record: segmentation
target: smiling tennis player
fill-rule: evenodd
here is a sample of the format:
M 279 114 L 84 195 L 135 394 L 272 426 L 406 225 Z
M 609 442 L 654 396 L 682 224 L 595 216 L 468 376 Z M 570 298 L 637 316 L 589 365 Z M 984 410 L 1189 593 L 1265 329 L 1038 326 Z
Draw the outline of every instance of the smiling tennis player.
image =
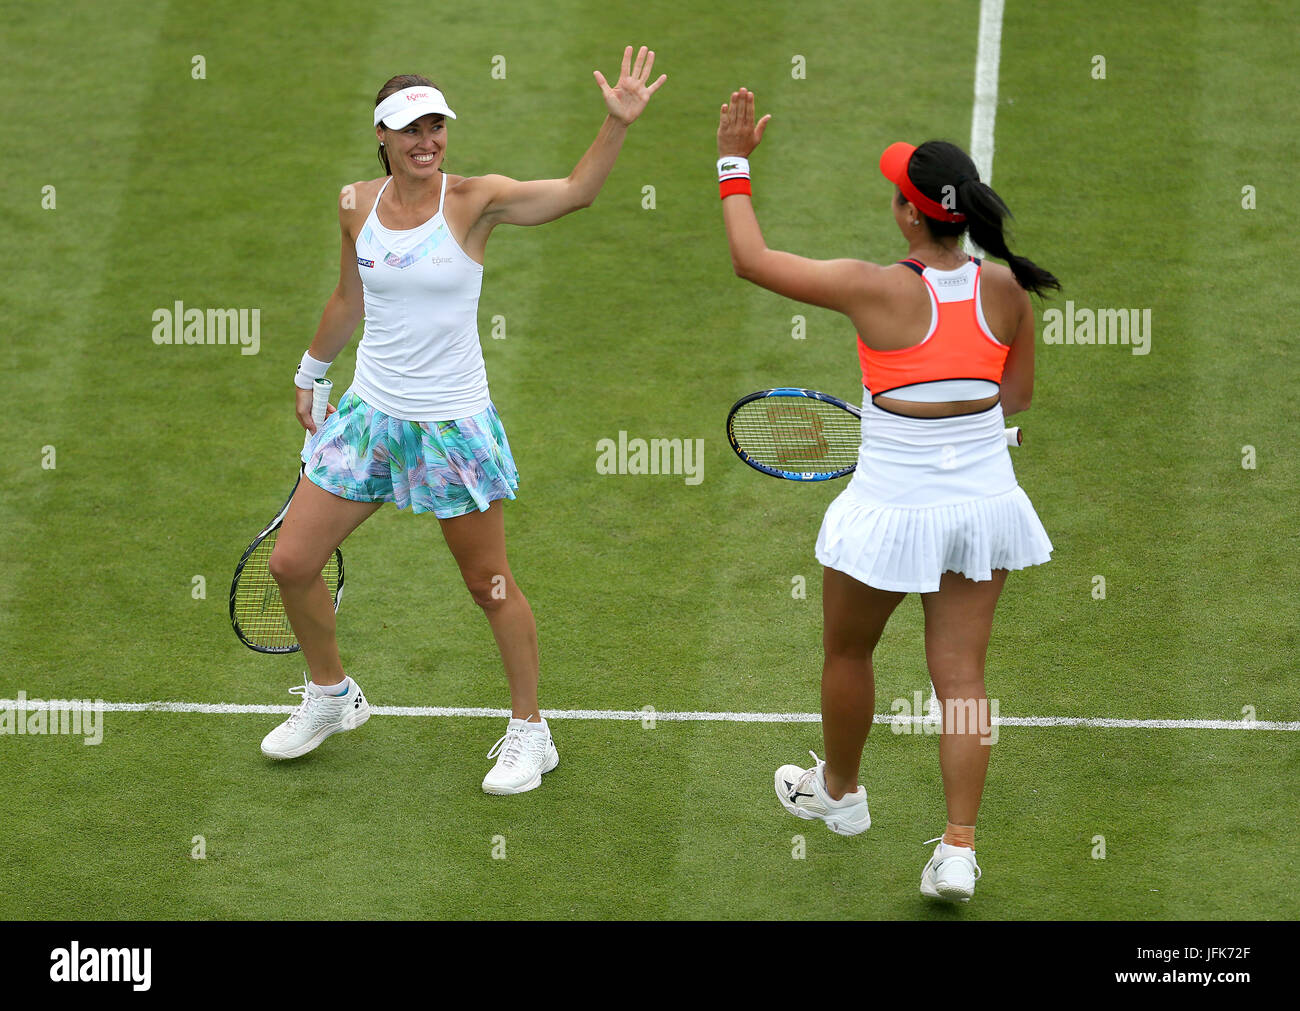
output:
M 384 502 L 435 515 L 471 596 L 486 614 L 501 654 L 510 688 L 512 715 L 505 734 L 487 755 L 498 759 L 481 784 L 487 794 L 514 794 L 534 789 L 559 758 L 538 704 L 538 646 L 534 616 L 507 563 L 502 498 L 514 499 L 519 475 L 489 389 L 476 325 L 486 242 L 497 224 L 540 225 L 592 204 L 611 170 L 630 126 L 667 77 L 648 83 L 655 53 L 628 46 L 613 88 L 599 71 L 593 72 L 609 112 L 594 142 L 567 178 L 520 182 L 501 175 L 467 177 L 444 173 L 449 121 L 457 118 L 443 95 L 428 78 L 406 74 L 390 79 L 377 94 L 373 119 L 385 176 L 344 188 L 339 211 L 342 240 L 340 280 L 297 372 L 297 417 L 314 436 L 304 453 L 305 475 L 284 520 L 270 563 L 289 619 L 311 671 L 298 709 L 262 741 L 262 752 L 270 758 L 293 758 L 313 750 L 329 735 L 366 721 L 370 709 L 358 685 L 342 668 L 335 635 L 335 614 L 320 572 L 338 545 Z M 345 346 L 364 314 L 365 324 L 352 384 L 317 432 L 310 414 L 312 385 Z
M 809 768 L 783 765 L 774 776 L 779 801 L 792 815 L 824 821 L 834 832 L 852 836 L 870 828 L 866 789 L 857 783 L 861 756 L 874 713 L 873 652 L 891 614 L 910 591 L 922 596 L 928 671 L 945 712 L 939 753 L 949 822 L 922 874 L 921 894 L 950 901 L 969 900 L 981 873 L 975 861 L 974 830 L 990 756 L 984 667 L 995 607 L 1008 571 L 1049 561 L 1052 546 L 1029 500 L 1015 479 L 1004 433 L 1004 416 L 1028 408 L 1033 384 L 1034 313 L 1027 293 L 1061 287 L 1054 276 L 1008 249 L 1001 226 L 1008 209 L 960 148 L 945 142 L 891 145 L 881 157 L 880 170 L 894 186 L 890 213 L 907 247 L 907 258 L 886 267 L 853 259 L 814 260 L 766 248 L 751 201 L 748 156 L 758 144 L 771 117 L 754 122 L 754 95 L 740 88 L 722 108 L 717 138 L 723 214 L 735 273 L 756 284 L 799 301 L 840 311 L 856 325 L 864 391 L 861 447 L 850 485 L 827 509 L 815 552 L 824 567 L 822 717 L 826 759 Z M 965 255 L 958 241 L 968 229 L 973 242 L 1009 263 L 1008 268 Z

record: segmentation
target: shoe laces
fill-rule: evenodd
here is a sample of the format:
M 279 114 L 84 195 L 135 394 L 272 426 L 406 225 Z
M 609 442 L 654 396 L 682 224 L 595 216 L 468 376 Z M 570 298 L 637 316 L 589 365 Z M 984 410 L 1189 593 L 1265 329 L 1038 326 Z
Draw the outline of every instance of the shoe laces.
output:
M 525 728 L 511 725 L 507 731 L 493 746 L 487 754 L 488 759 L 496 757 L 500 754 L 499 762 L 503 767 L 512 768 L 517 766 L 525 747 Z
M 292 694 L 301 696 L 302 700 L 289 716 L 286 722 L 288 729 L 294 729 L 300 721 L 310 718 L 314 718 L 314 710 L 326 697 L 313 693 L 309 688 L 309 677 L 304 673 L 303 685 L 297 686 L 292 686 L 287 690 Z
M 813 759 L 814 763 L 813 767 L 804 771 L 796 783 L 795 789 L 801 792 L 804 787 L 810 786 L 816 779 L 819 769 L 825 764 L 823 760 L 819 759 L 811 749 L 809 753 Z
M 309 714 L 313 701 L 313 697 L 308 688 L 308 679 L 304 675 L 304 683 L 299 686 L 292 686 L 288 689 L 289 693 L 301 696 L 302 700 L 289 716 L 286 725 L 289 729 L 295 728 L 300 720 Z
M 974 868 L 975 876 L 977 882 L 982 876 L 982 870 L 972 857 L 970 862 Z M 929 845 L 933 843 L 942 842 L 943 835 L 927 841 L 922 845 Z M 938 870 L 939 865 L 942 861 L 936 862 L 936 857 L 932 855 L 930 863 L 933 865 L 934 870 Z M 947 859 L 952 859 L 952 856 Z

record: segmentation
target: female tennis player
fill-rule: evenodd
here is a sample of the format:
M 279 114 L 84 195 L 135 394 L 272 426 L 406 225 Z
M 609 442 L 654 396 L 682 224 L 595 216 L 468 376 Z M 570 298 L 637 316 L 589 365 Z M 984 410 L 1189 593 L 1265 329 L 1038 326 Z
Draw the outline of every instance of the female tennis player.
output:
M 488 617 L 509 681 L 512 714 L 506 733 L 487 754 L 498 759 L 482 783 L 487 794 L 513 794 L 535 789 L 559 759 L 538 705 L 538 651 L 535 619 L 507 561 L 501 499 L 514 498 L 519 478 L 503 426 L 490 397 L 476 324 L 486 242 L 498 224 L 539 225 L 592 204 L 613 166 L 627 131 L 667 76 L 648 84 L 655 52 L 627 47 L 613 88 L 599 71 L 593 72 L 609 112 L 594 142 L 567 178 L 520 182 L 501 175 L 466 177 L 443 172 L 453 111 L 429 79 L 409 74 L 391 78 L 376 95 L 374 123 L 385 176 L 343 188 L 339 214 L 342 236 L 341 278 L 295 377 L 297 418 L 314 436 L 302 454 L 306 472 L 284 520 L 269 564 L 310 671 L 298 709 L 262 741 L 262 753 L 274 759 L 307 754 L 332 733 L 352 729 L 368 718 L 369 708 L 359 686 L 342 668 L 335 635 L 335 615 L 321 572 L 337 546 L 384 502 L 435 516 L 472 597 Z M 352 384 L 317 432 L 310 416 L 311 386 L 344 347 L 364 314 L 365 324 Z
M 740 88 L 721 109 L 718 144 L 723 214 L 736 274 L 788 298 L 840 311 L 856 325 L 863 380 L 863 442 L 852 481 L 826 512 L 815 550 L 824 568 L 822 718 L 826 759 L 807 769 L 790 764 L 777 770 L 774 784 L 780 801 L 791 814 L 822 821 L 839 834 L 854 835 L 870 828 L 866 789 L 858 783 L 861 755 L 874 713 L 873 652 L 889 617 L 908 592 L 922 595 L 927 665 L 944 717 L 940 762 L 947 804 L 947 826 L 922 874 L 921 894 L 944 900 L 968 900 L 981 873 L 975 861 L 974 830 L 990 756 L 984 666 L 996 603 L 1008 571 L 1049 561 L 1052 546 L 1029 500 L 1015 480 L 1004 434 L 1004 417 L 1029 407 L 1033 378 L 1034 313 L 1027 293 L 1061 287 L 1054 276 L 1008 249 L 1001 226 L 1008 209 L 961 149 L 949 143 L 893 144 L 883 154 L 880 171 L 895 185 L 890 210 L 908 248 L 906 259 L 886 267 L 853 259 L 814 260 L 766 248 L 751 201 L 748 156 L 760 141 L 771 116 L 755 123 L 753 94 Z M 1009 263 L 1010 269 L 965 255 L 957 242 L 966 231 L 977 245 Z

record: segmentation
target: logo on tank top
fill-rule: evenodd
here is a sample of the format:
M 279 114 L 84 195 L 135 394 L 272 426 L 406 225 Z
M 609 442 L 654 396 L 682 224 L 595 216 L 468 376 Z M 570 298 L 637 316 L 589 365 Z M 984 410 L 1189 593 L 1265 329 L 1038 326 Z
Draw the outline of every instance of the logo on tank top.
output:
M 358 265 L 373 269 L 375 261 L 362 258 L 358 255 L 357 260 Z
M 954 286 L 959 286 L 968 284 L 968 279 L 964 278 L 939 278 L 935 283 L 939 286 L 949 287 Z
M 426 258 L 435 265 L 453 262 L 451 256 L 431 256 L 432 252 L 448 238 L 450 234 L 444 222 L 439 222 L 428 236 L 413 249 L 403 255 L 387 249 L 369 225 L 364 227 L 359 238 L 369 251 L 385 253 L 383 259 L 386 266 L 399 270 L 403 270 Z M 366 265 L 374 266 L 373 260 Z

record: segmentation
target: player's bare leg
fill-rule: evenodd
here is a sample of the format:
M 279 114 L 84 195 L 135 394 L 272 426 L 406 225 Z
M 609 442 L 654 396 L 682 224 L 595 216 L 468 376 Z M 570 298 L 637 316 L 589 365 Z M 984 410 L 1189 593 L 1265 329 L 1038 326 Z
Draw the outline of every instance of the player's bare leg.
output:
M 331 555 L 353 530 L 378 509 L 381 503 L 352 501 L 331 494 L 304 478 L 299 483 L 279 532 L 269 562 L 270 571 L 279 588 L 286 614 L 300 644 L 314 683 L 323 686 L 338 684 L 345 676 L 339 656 L 335 630 L 335 612 L 322 572 Z
M 487 509 L 439 521 L 446 541 L 459 567 L 467 588 L 486 616 L 501 654 L 510 688 L 513 718 L 523 719 L 539 716 L 538 699 L 539 655 L 535 620 L 527 599 L 514 581 L 506 556 L 503 502 L 496 500 Z
M 943 574 L 939 591 L 921 595 L 925 618 L 925 640 L 927 663 L 936 694 L 944 710 L 946 731 L 959 723 L 948 718 L 953 706 L 974 702 L 974 712 L 988 714 L 984 676 L 986 655 L 996 604 L 1008 573 L 996 569 L 991 580 L 976 582 L 950 571 Z M 986 778 L 991 748 L 979 725 L 960 733 L 943 733 L 940 738 L 940 762 L 950 824 L 974 827 Z
M 890 616 L 907 594 L 873 588 L 840 571 L 826 567 L 823 578 L 823 634 L 824 660 L 821 693 L 826 788 L 833 800 L 857 789 L 862 751 L 873 720 L 875 704 L 875 690 L 872 654 Z
M 356 729 L 370 718 L 370 707 L 358 683 L 345 675 L 340 664 L 335 633 L 334 607 L 321 573 L 330 555 L 352 530 L 379 507 L 379 503 L 358 503 L 334 496 L 304 479 L 298 484 L 268 564 L 279 587 L 284 607 L 310 668 L 310 680 L 289 690 L 303 699 L 289 717 L 265 736 L 260 747 L 265 757 L 278 760 L 296 759 L 314 750 L 332 734 Z
M 867 790 L 857 782 L 861 755 L 874 715 L 874 680 L 871 655 L 887 621 L 905 594 L 874 589 L 835 569 L 826 567 L 823 574 L 824 656 L 822 687 L 822 709 L 825 761 L 815 759 L 812 768 L 785 764 L 776 770 L 774 785 L 779 801 L 788 813 L 807 820 L 820 820 L 833 832 L 851 837 L 871 828 Z
M 482 786 L 485 793 L 507 795 L 530 791 L 541 784 L 541 776 L 555 768 L 559 760 L 547 722 L 541 717 L 538 702 L 538 648 L 536 626 L 530 606 L 514 580 L 506 558 L 503 503 L 497 499 L 487 509 L 440 521 L 444 537 L 456 560 L 468 590 L 489 621 L 503 661 L 511 692 L 512 716 L 504 734 L 487 754 L 498 761 L 485 777 Z
M 920 890 L 927 898 L 964 902 L 971 898 L 981 874 L 974 848 L 975 826 L 990 757 L 989 713 L 984 678 L 984 666 L 996 603 L 1005 582 L 1006 570 L 994 570 L 990 580 L 977 582 L 950 571 L 943 574 L 938 592 L 921 594 L 926 623 L 925 635 L 927 662 L 943 714 L 943 732 L 940 738 L 940 759 L 949 822 L 922 874 Z

